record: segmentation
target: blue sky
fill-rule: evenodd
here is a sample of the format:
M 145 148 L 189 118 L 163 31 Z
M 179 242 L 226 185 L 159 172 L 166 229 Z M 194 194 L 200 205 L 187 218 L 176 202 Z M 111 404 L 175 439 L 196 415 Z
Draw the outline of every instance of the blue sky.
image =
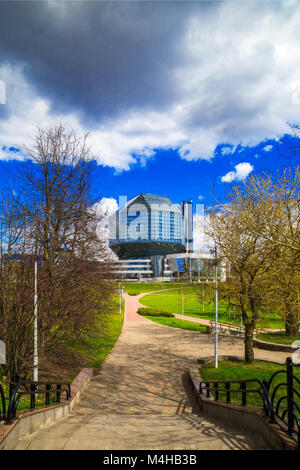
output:
M 207 2 L 148 2 L 144 1 L 128 2 L 54 2 L 1 2 L 0 29 L 0 185 L 18 188 L 14 175 L 27 164 L 23 146 L 29 144 L 37 126 L 46 127 L 61 120 L 80 135 L 87 133 L 93 159 L 98 163 L 92 191 L 96 197 L 116 198 L 123 194 L 129 198 L 141 192 L 149 192 L 170 196 L 175 203 L 187 198 L 210 206 L 213 201 L 212 192 L 218 198 L 223 198 L 232 181 L 241 181 L 250 174 L 277 169 L 292 163 L 280 154 L 286 152 L 278 139 L 290 131 L 287 122 L 300 124 L 300 4 L 294 0 L 270 2 L 253 1 L 249 2 L 225 1 Z
M 205 161 L 188 161 L 181 159 L 176 150 L 162 151 L 157 151 L 156 155 L 143 166 L 134 165 L 130 171 L 116 173 L 113 169 L 98 167 L 94 185 L 96 191 L 101 190 L 101 196 L 110 197 L 117 199 L 119 195 L 126 195 L 128 199 L 139 193 L 144 192 L 169 196 L 176 204 L 182 200 L 191 199 L 196 203 L 202 203 L 206 205 L 214 204 L 215 198 L 223 199 L 232 184 L 222 182 L 221 177 L 232 171 L 237 164 L 245 161 L 251 163 L 254 172 L 273 172 L 281 168 L 295 163 L 295 159 L 287 158 L 287 148 L 277 142 L 266 141 L 253 148 L 236 149 L 233 153 L 223 155 L 219 153 L 211 162 Z
M 235 170 L 235 166 L 242 162 L 246 162 L 253 166 L 251 173 L 272 172 L 295 163 L 295 157 L 289 157 L 289 152 L 283 143 L 268 140 L 252 148 L 244 148 L 240 146 L 233 148 L 227 147 L 228 153 L 222 154 L 222 144 L 218 147 L 215 158 L 210 161 L 203 160 L 190 162 L 182 159 L 176 150 L 156 151 L 155 156 L 147 160 L 143 165 L 136 163 L 127 171 L 120 171 L 113 168 L 97 165 L 92 185 L 93 196 L 98 199 L 104 198 L 113 198 L 118 201 L 119 196 L 125 196 L 129 199 L 138 194 L 144 192 L 169 196 L 176 204 L 182 200 L 191 199 L 196 203 L 201 203 L 205 205 L 210 205 L 214 203 L 215 199 L 224 200 L 226 193 L 230 189 L 231 183 L 222 181 L 222 177 L 230 172 Z M 31 162 L 13 161 L 0 161 L 0 183 L 2 188 L 13 187 L 17 192 L 18 184 L 18 172 Z

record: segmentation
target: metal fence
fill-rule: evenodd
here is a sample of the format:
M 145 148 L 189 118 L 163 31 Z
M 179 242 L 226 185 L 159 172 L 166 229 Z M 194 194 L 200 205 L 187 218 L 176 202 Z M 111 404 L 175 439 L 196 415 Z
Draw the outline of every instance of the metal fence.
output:
M 218 322 L 218 332 L 224 334 L 235 334 L 239 336 L 243 337 L 245 333 L 245 327 L 242 325 L 233 324 L 221 322 Z M 268 330 L 261 328 L 255 328 L 254 331 L 255 334 L 264 334 L 268 332 Z M 209 321 L 212 332 L 215 328 L 215 320 L 214 320 Z
M 0 383 L 0 422 L 6 419 L 6 405 L 5 394 L 3 388 Z
M 69 400 L 71 396 L 70 384 L 65 382 L 20 381 L 18 382 L 11 382 L 9 389 L 9 397 L 6 398 L 2 387 L 0 384 L 0 420 L 4 421 L 7 424 L 11 424 L 13 420 L 17 419 L 17 411 L 23 397 L 29 396 L 27 409 L 34 410 L 38 406 L 47 406 L 59 403 L 63 400 Z

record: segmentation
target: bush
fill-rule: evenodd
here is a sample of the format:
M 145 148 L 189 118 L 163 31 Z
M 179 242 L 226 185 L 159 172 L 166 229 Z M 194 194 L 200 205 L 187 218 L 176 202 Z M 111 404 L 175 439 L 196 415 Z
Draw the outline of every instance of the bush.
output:
M 143 307 L 138 309 L 138 313 L 141 315 L 146 316 L 168 317 L 174 317 L 174 314 L 173 314 L 169 312 L 163 311 L 159 309 L 156 309 Z

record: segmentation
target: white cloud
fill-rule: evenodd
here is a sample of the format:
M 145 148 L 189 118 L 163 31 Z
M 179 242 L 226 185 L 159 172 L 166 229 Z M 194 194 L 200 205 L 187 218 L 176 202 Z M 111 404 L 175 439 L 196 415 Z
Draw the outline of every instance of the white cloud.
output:
M 233 153 L 234 153 L 236 146 L 227 145 L 223 145 L 220 151 L 220 153 L 224 156 L 229 155 Z
M 181 157 L 189 161 L 203 159 L 211 162 L 216 146 L 224 142 L 223 154 L 230 152 L 231 145 L 254 146 L 268 138 L 272 139 L 288 130 L 286 123 L 299 121 L 299 105 L 293 98 L 294 91 L 300 88 L 300 69 L 297 65 L 300 52 L 300 9 L 296 2 L 276 2 L 276 9 L 271 2 L 263 2 L 258 9 L 256 2 L 224 2 L 219 4 L 206 15 L 195 13 L 186 19 L 185 27 L 178 32 L 176 64 L 170 64 L 173 82 L 164 87 L 166 93 L 172 89 L 172 99 L 162 108 L 156 102 L 152 109 L 135 105 L 122 109 L 116 117 L 103 119 L 91 125 L 78 114 L 57 111 L 50 98 L 44 98 L 25 77 L 22 66 L 5 64 L 0 67 L 0 78 L 6 85 L 6 106 L 7 116 L 0 120 L 0 159 L 25 158 L 22 153 L 17 154 L 1 148 L 27 144 L 37 125 L 47 125 L 59 119 L 83 133 L 89 131 L 93 155 L 99 164 L 110 166 L 120 170 L 128 170 L 130 165 L 139 161 L 143 163 L 155 154 L 155 149 L 177 148 Z M 222 181 L 242 180 L 253 169 L 249 163 L 243 163 L 241 167 L 223 176 Z M 263 150 L 270 151 L 269 144 Z
M 112 251 L 109 247 L 109 218 L 119 209 L 118 202 L 115 200 L 117 199 L 104 197 L 97 203 L 93 207 L 95 210 L 98 217 L 99 215 L 99 222 L 97 226 L 97 234 L 100 240 L 104 241 L 104 246 L 108 255 L 113 259 L 117 259 L 116 255 Z
M 222 177 L 221 176 L 221 181 L 224 182 L 232 182 L 236 180 L 237 181 L 241 181 L 247 178 L 248 175 L 252 172 L 254 168 L 250 163 L 246 162 L 243 162 L 236 165 L 235 166 L 235 171 L 231 171 Z
M 23 75 L 22 67 L 0 66 L 0 76 L 5 76 L 5 81 L 13 92 L 7 104 L 9 114 L 9 118 L 5 120 L 0 120 L 0 159 L 23 159 L 27 157 L 21 152 L 15 153 L 8 150 L 11 146 L 18 148 L 29 144 L 36 130 L 36 126 L 47 126 L 61 120 L 69 127 L 76 129 L 82 135 L 89 132 L 88 141 L 92 151 L 92 155 L 100 165 L 115 167 L 120 170 L 129 170 L 129 165 L 139 160 L 144 160 L 155 155 L 154 148 L 167 148 L 176 147 L 186 139 L 186 135 L 178 129 L 175 121 L 171 116 L 155 112 L 142 113 L 134 112 L 129 112 L 126 117 L 114 120 L 108 120 L 90 130 L 88 126 L 81 123 L 78 114 L 57 114 L 52 110 L 50 101 L 37 97 L 34 88 L 29 85 Z
M 271 151 L 273 147 L 273 145 L 268 145 L 266 146 L 265 146 L 263 150 L 267 152 Z
M 93 207 L 94 207 L 98 216 L 103 218 L 106 219 L 115 213 L 118 209 L 119 208 L 117 200 L 111 197 L 110 198 L 104 197 L 97 203 L 95 203 Z
M 208 253 L 210 249 L 214 248 L 214 242 L 212 238 L 205 234 L 205 232 L 209 227 L 209 217 L 204 215 L 195 214 L 193 218 L 194 231 L 193 232 L 194 241 L 193 245 L 194 251 Z

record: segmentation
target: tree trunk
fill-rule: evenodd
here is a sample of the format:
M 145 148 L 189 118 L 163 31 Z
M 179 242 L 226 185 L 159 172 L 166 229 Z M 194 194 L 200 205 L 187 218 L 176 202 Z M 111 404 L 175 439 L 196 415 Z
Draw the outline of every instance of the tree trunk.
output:
M 297 336 L 299 329 L 299 325 L 297 316 L 291 315 L 287 317 L 285 325 L 286 335 L 287 336 L 292 336 L 290 337 Z
M 253 342 L 253 335 L 254 329 L 252 325 L 246 324 L 245 325 L 245 336 L 244 340 L 245 362 L 248 363 L 253 363 L 254 359 Z
M 285 320 L 285 324 L 286 336 L 297 336 L 299 329 L 299 327 L 298 304 L 296 307 L 288 296 L 288 294 L 286 294 L 285 305 L 285 314 L 286 312 Z M 297 300 L 294 298 L 292 298 L 293 301 Z

